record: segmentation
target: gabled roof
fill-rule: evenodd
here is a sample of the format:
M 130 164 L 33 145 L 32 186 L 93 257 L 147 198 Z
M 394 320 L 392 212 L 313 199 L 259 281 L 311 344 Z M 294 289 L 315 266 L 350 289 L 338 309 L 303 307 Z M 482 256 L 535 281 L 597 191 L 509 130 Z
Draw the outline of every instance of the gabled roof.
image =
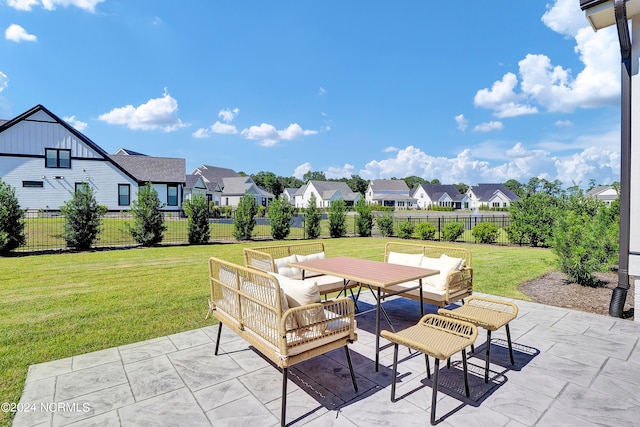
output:
M 614 188 L 613 186 L 603 185 L 599 185 L 590 190 L 585 194 L 588 196 L 596 196 L 602 193 L 610 190 Z
M 185 183 L 186 179 L 186 166 L 185 159 L 144 156 L 118 155 L 111 155 L 110 158 L 121 167 L 130 173 L 132 177 L 140 183 L 145 183 L 149 181 L 156 183 Z
M 336 193 L 339 193 L 345 201 L 353 201 L 357 198 L 359 193 L 354 193 L 345 182 L 339 181 L 319 181 L 313 180 L 308 182 L 307 186 L 302 187 L 306 189 L 311 183 L 321 196 L 323 200 L 330 200 L 334 197 Z
M 142 156 L 146 156 L 146 155 L 135 151 L 123 148 L 121 148 L 116 151 L 115 155 L 131 155 Z
M 185 188 L 191 189 L 194 188 L 202 188 L 200 187 L 196 187 L 201 180 L 202 184 L 206 187 L 206 183 L 205 183 L 203 178 L 201 175 L 193 174 L 188 174 L 187 176 L 186 174 L 186 179 Z
M 403 191 L 408 193 L 410 190 L 407 185 L 405 181 L 401 179 L 391 179 L 393 180 L 385 179 L 374 179 L 376 180 L 371 180 L 370 185 L 374 192 L 383 192 L 396 191 L 400 192 Z
M 472 191 L 475 195 L 480 201 L 488 201 L 492 199 L 497 192 L 501 192 L 508 198 L 513 201 L 514 200 L 521 200 L 518 196 L 510 190 L 506 188 L 503 184 L 486 184 L 478 184 L 475 186 L 470 187 L 469 191 Z
M 192 174 L 198 174 L 202 175 L 205 180 L 207 186 L 210 191 L 215 191 L 217 186 L 223 187 L 223 179 L 230 177 L 239 177 L 240 175 L 236 172 L 231 169 L 207 165 L 203 165 L 192 170 Z
M 246 193 L 248 189 L 253 186 L 257 187 L 251 177 L 247 176 L 237 176 L 235 177 L 228 177 L 222 178 L 223 189 L 222 194 L 225 195 L 242 195 Z
M 454 185 L 432 184 L 421 184 L 413 191 L 412 195 L 415 196 L 416 191 L 420 188 L 422 188 L 432 201 L 436 201 L 440 200 L 445 194 L 448 195 L 451 200 L 455 202 L 460 202 L 464 199 L 464 195 L 459 193 L 458 189 Z

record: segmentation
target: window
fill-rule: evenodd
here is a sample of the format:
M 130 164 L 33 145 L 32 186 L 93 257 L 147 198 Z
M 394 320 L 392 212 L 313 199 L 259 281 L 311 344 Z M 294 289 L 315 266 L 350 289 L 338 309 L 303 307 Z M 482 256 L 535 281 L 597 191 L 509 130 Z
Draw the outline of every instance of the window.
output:
M 501 207 L 500 206 L 500 203 L 498 202 L 493 202 L 492 205 L 492 207 L 497 208 Z
M 47 148 L 45 151 L 45 168 L 71 168 L 71 150 L 67 149 L 54 149 Z
M 43 181 L 22 181 L 22 187 L 27 188 L 42 188 L 45 186 L 44 185 Z
M 172 206 L 177 206 L 178 204 L 178 186 L 176 185 L 168 185 L 167 188 L 167 205 Z
M 130 205 L 130 185 L 128 184 L 118 184 L 118 205 L 122 206 L 126 206 Z
M 75 189 L 74 187 L 75 192 L 84 191 L 82 190 L 88 189 L 88 184 L 85 182 L 76 182 L 75 185 Z

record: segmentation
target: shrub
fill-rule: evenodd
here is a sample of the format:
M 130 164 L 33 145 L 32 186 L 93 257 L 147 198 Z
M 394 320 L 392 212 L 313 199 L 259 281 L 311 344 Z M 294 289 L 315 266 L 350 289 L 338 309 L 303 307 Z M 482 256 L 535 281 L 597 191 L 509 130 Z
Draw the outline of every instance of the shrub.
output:
M 233 236 L 238 240 L 250 240 L 256 224 L 255 218 L 258 211 L 258 207 L 253 196 L 249 194 L 245 194 L 241 198 L 238 206 L 235 212 Z
M 412 238 L 415 227 L 414 226 L 409 220 L 405 220 L 405 221 L 400 222 L 398 226 L 398 237 L 405 239 L 409 239 Z
M 100 229 L 100 222 L 102 217 L 107 211 L 106 206 L 98 205 L 93 188 L 85 183 L 74 192 L 72 198 L 60 207 L 62 213 L 65 217 L 62 236 L 68 247 L 74 248 L 80 250 L 88 250 L 97 239 Z
M 390 215 L 384 215 L 377 218 L 376 222 L 379 229 L 383 237 L 389 237 L 393 236 L 393 217 Z
M 464 230 L 464 224 L 459 222 L 453 222 L 446 225 L 443 229 L 443 239 L 446 241 L 454 242 L 463 234 Z
M 472 236 L 475 238 L 476 242 L 485 243 L 487 244 L 494 243 L 497 239 L 499 235 L 499 229 L 496 223 L 488 222 L 483 222 L 474 226 L 472 232 Z
M 311 194 L 309 201 L 309 204 L 306 210 L 304 215 L 305 223 L 305 230 L 306 236 L 310 239 L 315 239 L 319 237 L 321 232 L 321 214 L 319 208 L 318 210 L 315 194 Z
M 421 222 L 416 226 L 415 230 L 421 240 L 432 240 L 435 238 L 436 230 L 435 226 L 429 222 Z
M 293 210 L 285 196 L 281 195 L 272 202 L 269 207 L 268 214 L 271 230 L 271 234 L 274 239 L 279 240 L 285 239 L 290 233 Z
M 334 238 L 342 237 L 346 236 L 346 204 L 343 199 L 339 199 L 332 202 L 329 211 L 329 232 L 331 237 Z
M 506 230 L 511 242 L 521 245 L 526 244 L 534 247 L 538 246 L 547 247 L 551 240 L 554 223 L 557 213 L 557 200 L 549 194 L 545 193 L 535 193 L 513 203 L 509 208 L 511 219 L 511 224 Z
M 164 218 L 162 210 L 163 206 L 159 199 L 157 191 L 153 187 L 150 181 L 146 185 L 138 189 L 138 198 L 132 202 L 131 211 L 133 218 L 133 224 L 129 226 L 129 231 L 136 242 L 144 246 L 152 246 L 160 243 L 163 239 L 163 234 L 167 228 L 164 223 Z
M 0 177 L 0 255 L 6 255 L 11 251 L 26 243 L 26 238 L 24 234 L 24 213 L 20 208 L 17 198 L 15 194 L 15 189 L 5 182 Z
M 357 231 L 359 236 L 364 237 L 370 237 L 372 233 L 373 222 L 372 207 L 366 202 L 364 198 L 360 198 L 357 203 L 355 207 L 357 214 L 356 221 L 356 225 Z
M 184 209 L 188 219 L 188 240 L 190 244 L 207 244 L 210 238 L 209 215 L 208 203 L 206 197 L 203 195 L 197 195 L 188 200 L 184 204 Z

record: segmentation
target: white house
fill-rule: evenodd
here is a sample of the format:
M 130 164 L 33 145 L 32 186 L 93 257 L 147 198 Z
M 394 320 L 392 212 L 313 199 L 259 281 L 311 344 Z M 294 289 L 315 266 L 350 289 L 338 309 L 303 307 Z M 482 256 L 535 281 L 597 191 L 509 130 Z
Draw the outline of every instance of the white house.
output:
M 442 207 L 447 207 L 455 209 L 468 209 L 470 205 L 470 200 L 468 195 L 459 193 L 458 189 L 453 185 L 427 184 L 421 184 L 410 194 L 416 201 L 418 208 L 423 209 L 429 209 L 435 206 Z
M 391 207 L 399 210 L 410 209 L 414 208 L 414 204 L 416 203 L 416 199 L 410 195 L 410 190 L 404 180 L 400 179 L 393 179 L 389 180 L 383 179 L 371 180 L 365 194 L 365 198 L 368 203 Z
M 339 199 L 344 200 L 347 206 L 352 206 L 360 200 L 361 194 L 357 192 L 353 192 L 345 182 L 337 181 L 323 181 L 311 180 L 295 193 L 295 207 L 304 208 L 308 208 L 311 196 L 314 193 L 316 200 L 316 206 L 320 208 L 329 208 L 333 202 Z
M 206 183 L 204 179 L 201 175 L 194 174 L 190 174 L 186 176 L 186 181 L 183 192 L 184 194 L 184 200 L 191 200 L 193 197 L 202 196 L 206 197 L 208 202 L 211 203 L 212 199 L 208 194 L 208 189 Z
M 80 185 L 87 184 L 94 189 L 97 202 L 115 211 L 128 209 L 137 196 L 138 187 L 151 181 L 157 191 L 162 202 L 166 204 L 165 210 L 181 210 L 182 187 L 185 182 L 185 159 L 174 159 L 124 154 L 110 155 L 90 139 L 41 105 L 37 105 L 28 111 L 8 121 L 0 122 L 0 177 L 15 189 L 21 208 L 29 210 L 58 210 Z
M 223 185 L 221 197 L 221 206 L 229 206 L 238 207 L 241 198 L 246 194 L 252 195 L 258 205 L 261 205 L 267 207 L 274 198 L 273 194 L 269 193 L 257 186 L 251 177 L 247 176 L 240 176 L 236 177 L 229 177 L 223 178 Z
M 469 188 L 466 195 L 469 199 L 471 209 L 486 208 L 506 208 L 510 206 L 512 202 L 521 199 L 517 195 L 507 188 L 502 184 L 478 184 Z
M 608 206 L 610 206 L 612 202 L 618 199 L 619 195 L 617 190 L 612 186 L 597 186 L 587 192 L 586 196 L 595 198 L 604 202 Z
M 290 205 L 295 206 L 295 196 L 299 189 L 297 188 L 285 188 L 282 194 L 287 200 L 288 201 Z
M 239 177 L 240 175 L 231 169 L 218 167 L 209 165 L 203 165 L 196 168 L 190 173 L 193 175 L 201 175 L 207 187 L 207 191 L 206 192 L 208 200 L 216 206 L 222 206 L 222 201 L 223 179 L 227 177 Z

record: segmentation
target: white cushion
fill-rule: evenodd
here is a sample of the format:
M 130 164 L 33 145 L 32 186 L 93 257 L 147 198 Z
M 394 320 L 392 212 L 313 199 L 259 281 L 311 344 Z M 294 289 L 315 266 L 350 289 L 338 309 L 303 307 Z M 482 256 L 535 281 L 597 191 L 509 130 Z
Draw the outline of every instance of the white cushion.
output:
M 325 257 L 325 253 L 323 252 L 317 252 L 319 253 L 315 253 L 307 255 L 300 255 L 296 254 L 297 260 L 299 262 L 309 261 L 319 259 L 324 259 Z
M 431 257 L 423 256 L 420 265 L 420 267 L 428 269 L 436 270 L 440 270 L 440 258 L 433 258 Z
M 445 254 L 441 254 L 441 259 L 450 260 L 448 259 L 456 260 L 458 261 L 458 265 L 456 268 L 456 270 L 460 270 L 464 268 L 466 263 L 466 259 L 462 258 L 449 257 L 449 256 Z
M 289 267 L 289 263 L 294 263 L 298 261 L 297 256 L 294 254 L 287 257 L 280 258 L 274 259 L 274 263 L 276 268 L 276 272 L 281 275 L 289 277 L 296 277 L 301 275 L 301 270 L 297 268 Z
M 438 268 L 437 269 L 441 272 L 437 275 L 431 276 L 424 278 L 422 282 L 433 287 L 437 290 L 441 291 L 446 288 L 446 282 L 449 274 L 457 269 L 460 264 L 460 258 L 455 258 L 449 257 L 443 254 L 439 260 Z
M 409 266 L 416 266 L 416 267 L 420 266 L 423 256 L 422 254 L 412 254 L 402 253 L 390 251 L 387 258 L 388 263 L 404 265 Z
M 289 308 L 293 308 L 321 302 L 321 298 L 319 288 L 315 281 L 305 281 L 293 279 L 279 274 L 273 274 L 278 280 L 281 290 L 285 293 Z M 295 317 L 299 327 L 302 327 L 326 320 L 323 307 L 322 307 L 295 313 Z M 327 326 L 326 324 L 310 327 L 316 332 L 324 332 Z

